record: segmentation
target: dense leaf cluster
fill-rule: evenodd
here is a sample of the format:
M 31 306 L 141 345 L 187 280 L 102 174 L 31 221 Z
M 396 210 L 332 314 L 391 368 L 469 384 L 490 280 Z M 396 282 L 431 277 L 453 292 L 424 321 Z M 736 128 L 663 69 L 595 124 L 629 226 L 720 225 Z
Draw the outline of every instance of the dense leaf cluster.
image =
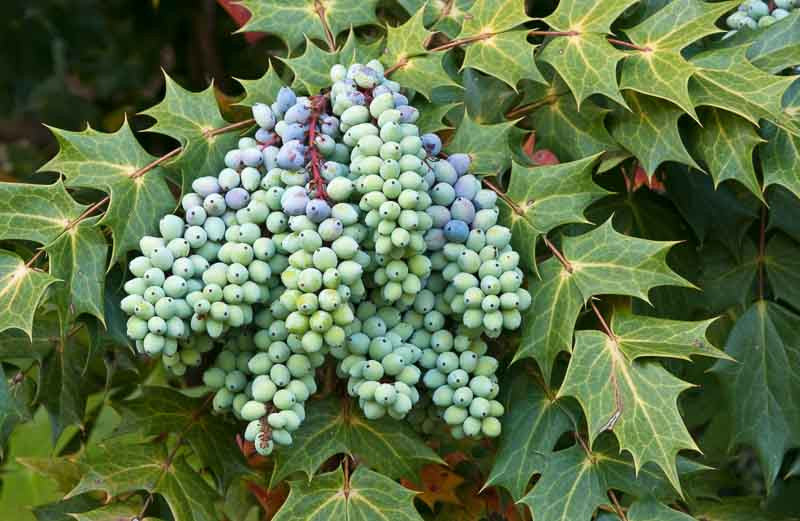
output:
M 312 93 L 328 87 L 330 66 L 380 59 L 390 78 L 415 91 L 422 132 L 440 132 L 447 152 L 470 153 L 474 172 L 501 193 L 501 221 L 513 231 L 512 246 L 520 252 L 533 300 L 518 335 L 504 335 L 492 345 L 504 363 L 503 434 L 496 444 L 456 442 L 444 434 L 421 435 L 388 418 L 368 423 L 333 381 L 308 402 L 307 419 L 291 447 L 263 460 L 236 446 L 234 425 L 211 413 L 203 387 L 171 388 L 163 370 L 135 359 L 127 348 L 119 305 L 123 261 L 194 179 L 220 171 L 223 153 L 252 122 L 227 123 L 211 90 L 191 93 L 168 79 L 164 101 L 146 112 L 157 122 L 150 130 L 175 138 L 181 146 L 159 158 L 148 153 L 126 122 L 117 132 L 53 130 L 61 150 L 43 169 L 60 175 L 53 184 L 0 183 L 0 206 L 0 442 L 21 451 L 31 439 L 44 447 L 8 464 L 37 470 L 50 497 L 66 498 L 36 509 L 38 519 L 93 519 L 141 515 L 177 520 L 254 519 L 277 512 L 276 519 L 476 519 L 597 520 L 782 519 L 800 515 L 796 500 L 800 470 L 800 313 L 800 82 L 791 75 L 800 60 L 800 13 L 795 12 L 766 28 L 722 37 L 724 20 L 740 2 L 575 0 L 545 3 L 504 0 L 363 1 L 355 0 L 243 0 L 252 16 L 241 30 L 269 32 L 285 43 L 261 78 L 241 81 L 246 93 L 240 104 L 272 101 L 281 84 Z M 466 479 L 455 494 L 430 497 L 421 466 L 446 463 Z M 2 500 L 22 484 L 11 475 L 2 488 Z M 543 150 L 561 160 L 541 164 Z M 424 491 L 417 503 L 407 488 Z

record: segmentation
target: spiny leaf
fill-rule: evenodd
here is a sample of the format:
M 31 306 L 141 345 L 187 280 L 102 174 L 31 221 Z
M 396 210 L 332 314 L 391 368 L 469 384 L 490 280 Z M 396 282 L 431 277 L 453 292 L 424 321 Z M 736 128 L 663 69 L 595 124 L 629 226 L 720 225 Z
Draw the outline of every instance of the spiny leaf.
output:
M 629 521 L 692 521 L 694 518 L 676 510 L 674 510 L 655 500 L 644 500 L 635 502 L 630 508 L 627 516 Z
M 707 108 L 701 112 L 702 127 L 696 128 L 690 140 L 699 157 L 704 161 L 715 183 L 715 187 L 724 181 L 732 179 L 738 181 L 746 187 L 758 198 L 763 200 L 762 190 L 759 184 L 753 164 L 753 152 L 756 146 L 763 142 L 749 122 L 729 112 L 713 108 Z
M 466 112 L 453 137 L 444 149 L 449 153 L 468 153 L 472 160 L 470 172 L 478 176 L 495 175 L 505 170 L 511 163 L 508 151 L 508 135 L 515 122 L 509 122 L 491 125 L 482 125 L 473 118 Z
M 18 382 L 12 381 L 9 387 L 9 381 L 1 363 L 0 366 L 0 461 L 4 456 L 4 449 L 9 437 L 18 423 L 29 420 L 31 415 L 27 401 L 28 397 L 25 392 L 26 387 L 26 379 Z
M 256 103 L 270 103 L 274 102 L 277 93 L 283 83 L 270 62 L 268 64 L 268 70 L 259 78 L 250 80 L 246 79 L 237 79 L 244 89 L 245 97 L 237 104 L 247 106 L 252 106 Z
M 695 56 L 691 61 L 698 68 L 690 82 L 690 91 L 694 106 L 704 105 L 717 107 L 735 113 L 756 125 L 762 117 L 785 129 L 798 133 L 797 126 L 782 111 L 781 100 L 784 93 L 793 81 L 794 77 L 774 76 L 764 72 L 753 65 L 746 58 L 746 47 L 741 46 L 708 51 Z
M 335 454 L 344 453 L 358 456 L 374 468 L 391 477 L 415 477 L 419 468 L 427 462 L 442 463 L 441 459 L 419 439 L 417 435 L 404 423 L 388 418 L 375 421 L 367 419 L 353 407 L 343 408 L 341 402 L 331 399 L 314 401 L 308 405 L 307 419 L 293 435 L 293 445 L 276 453 L 271 481 L 273 485 L 295 472 L 303 472 L 310 478 L 323 462 Z
M 737 2 L 726 2 L 712 3 L 696 0 L 679 0 L 669 3 L 638 25 L 624 31 L 633 43 L 651 50 L 632 54 L 624 63 L 622 69 L 621 88 L 635 90 L 642 93 L 666 99 L 674 103 L 697 120 L 689 93 L 689 80 L 695 68 L 679 54 L 686 46 L 703 37 L 721 31 L 713 24 L 719 17 L 736 6 Z
M 504 32 L 526 22 L 529 18 L 525 11 L 525 3 L 515 0 L 476 0 L 464 18 L 462 30 L 458 37 L 463 38 L 483 34 Z
M 83 428 L 87 397 L 91 392 L 103 388 L 92 380 L 85 372 L 91 353 L 88 346 L 73 336 L 53 340 L 55 348 L 52 355 L 43 360 L 39 373 L 38 387 L 48 391 L 40 395 L 41 401 L 50 416 L 50 422 L 54 445 L 68 425 L 77 425 Z
M 656 362 L 629 361 L 620 347 L 625 340 L 616 341 L 600 331 L 578 331 L 575 335 L 575 346 L 559 396 L 571 396 L 577 399 L 586 414 L 590 442 L 605 430 L 613 430 L 622 449 L 631 452 L 637 470 L 647 462 L 654 462 L 661 467 L 677 491 L 681 489 L 674 458 L 681 449 L 699 450 L 686 429 L 677 407 L 677 396 L 692 385 L 673 376 Z
M 354 63 L 366 63 L 373 59 L 378 59 L 384 47 L 384 42 L 382 38 L 377 39 L 372 42 L 362 42 L 356 35 L 352 28 L 349 33 L 346 41 L 339 52 L 339 63 L 348 66 Z
M 553 151 L 560 160 L 565 161 L 575 160 L 619 147 L 606 129 L 604 121 L 609 111 L 588 100 L 584 101 L 579 110 L 568 88 L 558 76 L 554 75 L 552 82 L 547 86 L 536 84 L 526 84 L 524 92 L 527 96 L 521 107 L 533 106 L 527 119 L 536 131 L 537 146 Z
M 33 510 L 33 514 L 37 521 L 73 521 L 72 515 L 82 513 L 100 507 L 101 501 L 87 493 L 74 497 L 54 502 L 36 506 Z
M 469 15 L 468 11 L 476 0 L 398 0 L 398 2 L 406 11 L 409 15 L 413 15 L 418 11 L 424 9 L 424 23 L 433 30 L 442 32 L 454 39 L 461 30 L 461 27 L 464 20 Z
M 543 20 L 550 26 L 559 31 L 570 31 L 604 33 L 610 33 L 612 23 L 631 5 L 637 0 L 607 0 L 600 2 L 593 0 L 567 0 L 559 2 L 555 11 Z
M 451 110 L 460 105 L 459 103 L 440 104 L 428 103 L 415 105 L 420 114 L 419 118 L 415 123 L 418 127 L 421 133 L 437 132 L 441 130 L 452 128 L 452 126 L 442 120 Z
M 140 396 L 133 400 L 119 402 L 117 406 L 121 414 L 122 420 L 116 431 L 116 435 L 136 432 L 146 436 L 154 436 L 166 432 L 181 432 L 189 444 L 206 465 L 214 470 L 221 489 L 226 489 L 234 479 L 250 473 L 242 454 L 235 442 L 237 427 L 234 423 L 225 421 L 208 413 L 205 409 L 206 400 L 202 398 L 192 398 L 170 388 L 148 386 L 143 388 Z
M 653 175 L 658 167 L 666 161 L 674 161 L 699 168 L 684 146 L 679 132 L 678 121 L 684 112 L 672 104 L 632 91 L 625 91 L 625 97 L 631 109 L 630 111 L 619 110 L 615 112 L 610 124 L 611 133 L 620 144 L 636 156 L 649 176 Z
M 141 511 L 141 506 L 137 503 L 126 503 L 118 502 L 95 509 L 84 512 L 74 513 L 69 514 L 76 521 L 122 521 L 130 519 L 135 519 Z
M 567 272 L 556 258 L 550 258 L 539 266 L 540 281 L 535 282 L 532 293 L 532 305 L 525 313 L 522 325 L 522 337 L 518 351 L 514 355 L 513 363 L 525 357 L 534 358 L 538 364 L 545 382 L 550 383 L 553 365 L 560 352 L 571 351 L 573 332 L 583 301 L 581 293 Z
M 182 148 L 178 156 L 170 161 L 168 168 L 177 171 L 181 177 L 182 192 L 190 191 L 192 181 L 199 177 L 212 175 L 216 176 L 224 167 L 224 153 L 236 146 L 237 136 L 232 133 L 211 136 L 210 131 L 229 124 L 221 115 L 212 84 L 202 92 L 194 92 L 184 89 L 164 72 L 165 82 L 165 98 L 158 104 L 141 113 L 157 120 L 147 131 L 167 135 L 179 141 Z
M 483 488 L 496 485 L 506 488 L 515 500 L 521 499 L 524 495 L 531 477 L 537 473 L 541 473 L 559 438 L 572 427 L 572 423 L 563 406 L 548 396 L 540 386 L 536 384 L 531 375 L 523 371 L 517 371 L 511 380 L 503 384 L 512 386 L 506 403 L 506 412 L 502 419 L 503 431 L 494 464 Z
M 431 101 L 434 89 L 438 87 L 452 87 L 461 88 L 461 86 L 453 81 L 444 69 L 442 62 L 445 53 L 437 52 L 411 58 L 391 74 L 391 79 L 398 82 L 405 87 L 417 91 Z
M 110 194 L 110 204 L 99 224 L 110 227 L 114 240 L 111 262 L 115 262 L 128 251 L 138 248 L 140 237 L 156 232 L 159 218 L 174 209 L 175 201 L 166 183 L 164 170 L 160 167 L 147 167 L 155 159 L 142 148 L 126 121 L 116 133 L 103 133 L 88 127 L 84 131 L 76 132 L 50 128 L 60 147 L 58 154 L 40 169 L 44 171 L 54 171 L 63 174 L 69 187 L 83 187 L 102 190 Z
M 766 124 L 763 128 L 763 133 L 766 140 L 759 148 L 765 187 L 775 184 L 781 185 L 800 197 L 800 136 L 794 135 L 771 124 Z M 794 82 L 784 95 L 783 109 L 785 114 L 794 115 L 800 114 L 800 82 Z
M 305 52 L 299 57 L 281 59 L 292 69 L 294 76 L 293 84 L 297 90 L 304 91 L 310 95 L 317 95 L 322 88 L 330 86 L 332 82 L 329 75 L 330 68 L 339 62 L 337 53 L 328 52 L 315 45 L 310 39 L 306 38 Z
M 597 508 L 610 503 L 606 493 L 606 482 L 594 463 L 579 445 L 575 445 L 555 453 L 550 457 L 540 479 L 531 491 L 519 501 L 525 503 L 531 511 L 533 518 L 540 521 L 590 520 Z
M 711 370 L 719 377 L 733 419 L 732 442 L 750 445 L 755 449 L 765 478 L 767 489 L 771 489 L 780 469 L 786 451 L 800 445 L 800 410 L 794 400 L 800 393 L 800 378 L 796 369 L 800 360 L 800 346 L 797 342 L 796 332 L 800 329 L 800 317 L 777 304 L 758 300 L 737 321 L 726 342 L 725 351 L 738 362 L 719 360 Z
M 800 243 L 800 199 L 789 191 L 781 186 L 776 186 L 767 190 L 767 199 L 769 210 L 769 229 L 779 229 L 793 238 Z
M 89 313 L 104 323 L 103 304 L 104 278 L 106 267 L 107 243 L 102 233 L 96 226 L 96 219 L 88 219 L 75 224 L 87 207 L 76 202 L 67 192 L 60 181 L 50 185 L 40 185 L 17 183 L 0 183 L 0 239 L 29 240 L 45 246 L 48 253 L 50 274 L 65 283 L 54 286 L 55 299 L 62 317 Z
M 397 26 L 387 26 L 386 45 L 382 59 L 382 63 L 387 66 L 391 66 L 399 62 L 412 56 L 423 55 L 427 53 L 425 45 L 431 34 L 426 28 L 423 22 L 424 15 L 423 10 L 419 10 L 408 20 L 404 24 Z
M 800 53 L 800 12 L 795 11 L 779 24 L 775 24 L 760 34 L 748 48 L 746 54 L 749 61 L 759 68 L 771 73 L 777 73 L 793 65 L 797 65 L 798 61 L 797 57 Z
M 578 287 L 584 299 L 588 300 L 591 296 L 603 294 L 619 294 L 637 297 L 647 301 L 648 291 L 653 287 L 667 285 L 693 287 L 690 283 L 671 270 L 666 262 L 667 251 L 676 243 L 670 242 L 653 241 L 626 236 L 615 231 L 610 219 L 596 229 L 576 237 L 566 237 L 563 242 L 563 252 L 572 269 L 570 277 Z
M 701 355 L 718 358 L 728 358 L 725 354 L 717 349 L 707 341 L 706 335 L 709 327 L 716 319 L 694 322 L 680 321 L 633 315 L 627 312 L 619 312 L 614 314 L 611 325 L 612 330 L 616 336 L 619 350 L 629 362 L 642 357 L 665 357 L 686 360 L 695 355 Z
M 512 230 L 512 241 L 524 264 L 535 272 L 535 250 L 539 237 L 559 226 L 570 223 L 587 223 L 584 213 L 588 205 L 610 193 L 594 183 L 592 175 L 599 156 L 598 154 L 576 161 L 544 166 L 526 167 L 514 162 L 506 195 L 514 204 L 513 208 L 507 203 L 501 200 L 501 221 Z
M 421 521 L 422 519 L 414 508 L 412 499 L 416 493 L 403 487 L 394 481 L 363 466 L 359 466 L 350 477 L 348 481 L 341 469 L 315 476 L 311 481 L 300 480 L 291 482 L 291 490 L 285 503 L 273 519 L 277 521 L 319 521 L 332 519 L 348 521 L 380 519 L 396 521 Z
M 46 273 L 27 267 L 22 259 L 15 253 L 8 251 L 0 250 L 0 332 L 13 328 L 21 329 L 32 339 L 33 318 L 47 288 L 58 280 Z
M 305 37 L 325 41 L 326 37 L 320 13 L 324 12 L 325 19 L 334 37 L 351 26 L 355 27 L 377 23 L 375 12 L 377 0 L 243 0 L 239 3 L 250 12 L 251 16 L 238 32 L 256 31 L 274 34 L 283 40 L 291 50 L 302 44 Z
M 767 245 L 764 261 L 766 271 L 771 287 L 777 298 L 789 304 L 795 308 L 800 309 L 800 260 L 797 254 L 800 247 L 795 241 L 782 234 L 778 233 L 772 237 Z
M 755 294 L 755 281 L 759 264 L 758 251 L 755 244 L 747 238 L 735 255 L 718 243 L 708 243 L 701 251 L 704 260 L 701 271 L 699 284 L 706 299 L 706 305 L 710 313 L 721 313 L 732 307 L 737 306 L 744 309 Z
M 592 94 L 602 94 L 615 101 L 624 107 L 628 107 L 619 90 L 616 74 L 617 63 L 627 55 L 612 46 L 603 34 L 586 32 L 571 36 L 556 37 L 544 46 L 539 58 L 553 67 L 569 87 L 575 98 L 577 107 L 580 109 L 582 102 Z
M 160 444 L 134 444 L 117 440 L 98 445 L 83 457 L 85 473 L 80 482 L 70 493 L 68 497 L 73 497 L 88 491 L 101 490 L 113 497 L 129 492 L 142 490 L 162 495 L 167 503 L 176 521 L 214 521 L 218 519 L 213 502 L 218 496 L 217 492 L 208 485 L 203 477 L 190 467 L 182 455 L 170 459 L 164 446 Z
M 496 77 L 509 85 L 516 90 L 517 83 L 522 79 L 528 79 L 541 83 L 547 82 L 537 68 L 534 58 L 534 46 L 527 41 L 527 30 L 500 33 L 474 42 L 467 46 L 462 68 L 469 67 Z

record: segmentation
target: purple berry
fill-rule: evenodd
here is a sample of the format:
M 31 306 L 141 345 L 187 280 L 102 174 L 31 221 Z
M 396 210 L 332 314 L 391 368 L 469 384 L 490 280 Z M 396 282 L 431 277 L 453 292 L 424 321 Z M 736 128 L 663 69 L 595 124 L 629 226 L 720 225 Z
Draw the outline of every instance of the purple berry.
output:
M 320 121 L 320 128 L 322 133 L 330 136 L 334 137 L 338 136 L 339 122 L 338 118 L 331 116 L 323 116 Z
M 374 88 L 372 93 L 373 97 L 374 98 L 375 98 L 382 94 L 389 93 L 392 91 L 389 88 L 384 85 L 379 85 Z
M 411 106 L 406 105 L 397 107 L 400 113 L 400 123 L 414 123 L 419 117 L 419 113 L 417 109 Z
M 432 228 L 443 228 L 445 224 L 451 220 L 451 215 L 450 211 L 447 207 L 440 205 L 431 205 L 425 212 L 431 217 L 432 221 Z
M 276 97 L 276 104 L 282 109 L 280 113 L 285 113 L 291 106 L 295 104 L 297 99 L 296 95 L 292 89 L 285 86 L 281 87 Z
M 473 200 L 474 205 L 478 209 L 483 209 L 496 208 L 497 194 L 491 190 L 485 189 L 481 189 L 476 195 Z
M 459 176 L 464 175 L 469 169 L 470 164 L 471 160 L 468 154 L 458 153 L 457 154 L 453 154 L 448 157 L 447 160 L 455 169 Z
M 210 194 L 219 193 L 221 189 L 216 177 L 210 176 L 206 176 L 195 179 L 192 183 L 192 190 L 204 198 Z
M 277 157 L 279 153 L 280 149 L 275 146 L 267 146 L 262 151 L 262 156 L 263 164 L 267 171 L 271 170 L 277 166 Z
M 462 243 L 466 241 L 469 233 L 469 226 L 463 221 L 453 219 L 446 224 L 443 231 L 446 239 L 451 242 Z
M 436 156 L 441 152 L 442 144 L 441 140 L 437 134 L 431 133 L 427 133 L 420 136 L 423 146 L 429 155 Z
M 458 180 L 454 186 L 455 192 L 458 197 L 463 197 L 470 200 L 474 198 L 481 189 L 481 183 L 474 175 L 464 175 Z
M 285 126 L 282 130 L 281 136 L 284 142 L 295 140 L 299 141 L 304 139 L 305 135 L 305 130 L 302 124 L 296 123 L 290 123 Z
M 445 235 L 442 229 L 436 228 L 432 228 L 426 232 L 424 239 L 428 250 L 431 251 L 437 251 L 442 249 L 447 241 L 446 240 Z
M 256 132 L 254 136 L 257 141 L 262 144 L 268 142 L 272 141 L 274 134 L 269 130 L 263 128 L 259 128 Z
M 354 105 L 366 105 L 366 99 L 364 95 L 360 92 L 356 91 L 352 91 L 347 93 L 347 97 L 350 102 Z
M 331 209 L 329 205 L 325 200 L 319 199 L 312 199 L 307 205 L 305 211 L 307 217 L 316 223 L 318 223 L 328 218 L 331 213 Z
M 308 203 L 308 197 L 304 188 L 299 186 L 292 186 L 285 190 L 281 197 L 281 206 L 284 212 L 285 213 L 290 216 L 295 216 L 304 214 Z
M 271 130 L 274 126 L 276 122 L 275 116 L 269 106 L 261 103 L 258 103 L 253 106 L 252 111 L 254 118 L 261 129 L 266 130 Z
M 228 208 L 235 210 L 243 208 L 249 203 L 250 195 L 246 189 L 238 187 L 227 192 L 225 196 L 225 202 Z
M 284 120 L 288 123 L 305 123 L 311 117 L 311 107 L 306 103 L 297 103 L 289 108 L 284 115 Z
M 245 166 L 255 167 L 260 166 L 263 161 L 262 153 L 260 148 L 256 146 L 257 147 L 250 147 L 242 150 L 242 161 Z
M 394 103 L 396 107 L 407 105 L 408 105 L 409 101 L 407 97 L 405 95 L 398 93 L 394 93 L 393 96 Z
M 458 197 L 452 204 L 450 210 L 453 218 L 470 224 L 473 220 L 475 215 L 475 207 L 471 201 L 462 197 Z
M 301 169 L 305 163 L 305 150 L 298 140 L 291 140 L 284 143 L 277 156 L 277 165 L 281 168 L 295 171 Z

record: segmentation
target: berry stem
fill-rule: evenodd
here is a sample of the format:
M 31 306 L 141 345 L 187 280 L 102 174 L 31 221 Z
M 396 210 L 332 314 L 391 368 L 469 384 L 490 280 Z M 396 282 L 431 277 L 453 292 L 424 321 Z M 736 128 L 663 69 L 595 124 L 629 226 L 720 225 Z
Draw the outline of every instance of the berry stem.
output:
M 325 183 L 320 172 L 320 157 L 315 143 L 316 133 L 316 128 L 320 114 L 323 112 L 326 104 L 326 96 L 314 96 L 312 99 L 312 112 L 309 123 L 309 133 L 308 142 L 311 158 L 310 162 L 313 178 L 317 193 L 318 198 L 327 199 L 327 195 L 325 191 Z

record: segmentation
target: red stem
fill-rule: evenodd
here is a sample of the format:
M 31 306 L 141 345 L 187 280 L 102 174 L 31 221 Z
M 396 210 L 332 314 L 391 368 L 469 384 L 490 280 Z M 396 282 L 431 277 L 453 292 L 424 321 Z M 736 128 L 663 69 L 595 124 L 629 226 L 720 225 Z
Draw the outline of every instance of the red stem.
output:
M 327 199 L 327 195 L 325 191 L 325 184 L 320 172 L 319 164 L 320 160 L 319 153 L 316 147 L 315 141 L 316 135 L 316 128 L 319 117 L 325 106 L 327 99 L 323 96 L 316 96 L 312 98 L 312 112 L 309 124 L 309 130 L 308 145 L 310 150 L 311 160 L 311 168 L 317 192 L 317 196 L 322 199 Z

